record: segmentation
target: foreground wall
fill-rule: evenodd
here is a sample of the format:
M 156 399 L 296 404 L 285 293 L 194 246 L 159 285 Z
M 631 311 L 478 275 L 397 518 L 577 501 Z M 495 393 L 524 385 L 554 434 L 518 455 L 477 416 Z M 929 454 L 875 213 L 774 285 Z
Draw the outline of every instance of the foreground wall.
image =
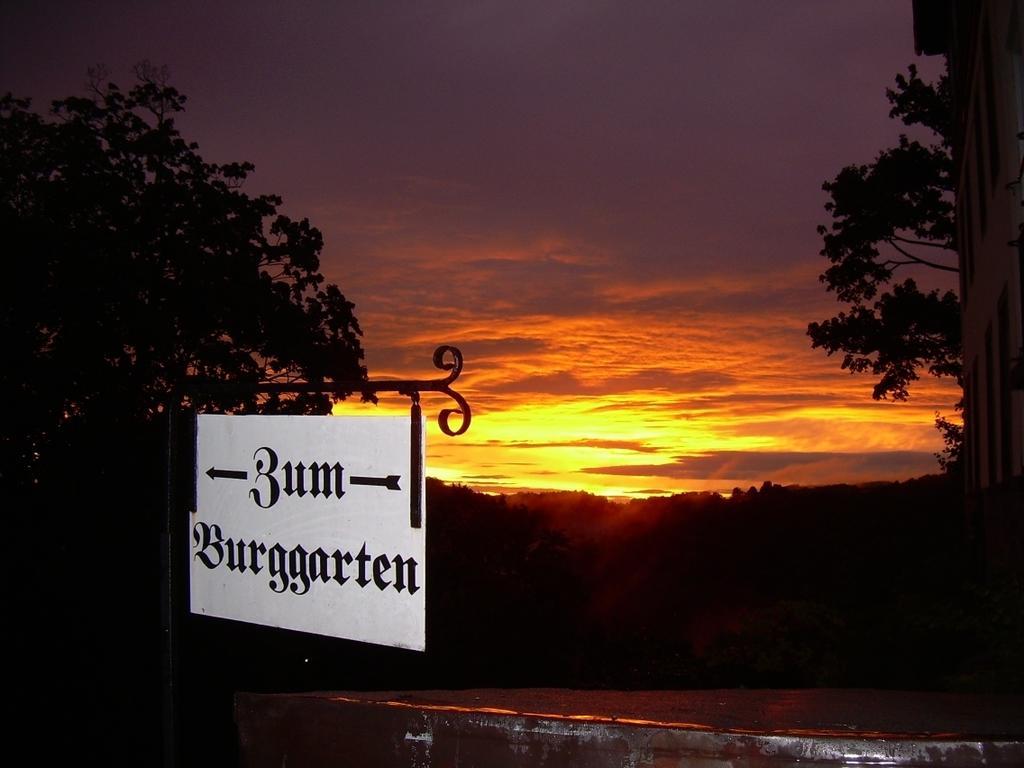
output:
M 1024 697 L 994 697 L 866 691 L 815 691 L 589 692 L 550 690 L 518 690 L 287 694 L 237 694 L 236 711 L 242 764 L 245 768 L 340 766 L 464 767 L 545 766 L 685 766 L 689 768 L 847 766 L 987 766 L 995 768 L 1024 765 Z

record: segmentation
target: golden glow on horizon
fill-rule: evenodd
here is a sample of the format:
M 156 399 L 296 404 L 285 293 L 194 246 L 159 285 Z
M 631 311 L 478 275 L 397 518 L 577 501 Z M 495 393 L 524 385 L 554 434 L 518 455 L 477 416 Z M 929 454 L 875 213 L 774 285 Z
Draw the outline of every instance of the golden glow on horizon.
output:
M 870 396 L 873 378 L 840 371 L 839 361 L 809 347 L 805 324 L 836 309 L 806 268 L 766 274 L 712 275 L 667 281 L 607 270 L 603 253 L 583 258 L 552 241 L 531 247 L 496 249 L 485 257 L 477 252 L 414 248 L 402 253 L 401 272 L 416 270 L 420 287 L 387 272 L 394 260 L 375 263 L 374 285 L 396 278 L 387 294 L 375 294 L 372 305 L 358 307 L 371 378 L 439 378 L 444 374 L 429 367 L 430 356 L 437 343 L 455 344 L 465 355 L 465 370 L 454 386 L 473 407 L 472 427 L 459 438 L 444 437 L 434 422 L 438 410 L 452 405 L 443 395 L 423 394 L 423 408 L 428 422 L 427 475 L 491 492 L 526 490 L 582 490 L 618 498 L 750 486 L 764 482 L 811 484 L 905 479 L 938 470 L 934 455 L 943 448 L 933 420 L 937 411 L 949 417 L 959 394 L 954 384 L 925 377 L 913 384 L 910 402 L 874 402 Z M 408 399 L 391 395 L 376 406 L 338 404 L 335 413 L 408 413 Z M 580 270 L 571 290 L 554 294 L 543 278 L 549 271 L 566 285 L 562 269 Z M 605 272 L 595 278 L 585 268 L 596 263 Z M 455 283 L 450 276 L 459 268 L 466 268 Z
M 668 469 L 682 456 L 707 456 L 715 454 L 793 452 L 852 454 L 868 451 L 920 451 L 930 454 L 941 449 L 932 423 L 934 406 L 867 402 L 851 405 L 805 407 L 796 403 L 762 414 L 732 413 L 708 403 L 696 414 L 681 416 L 672 410 L 680 395 L 661 391 L 638 391 L 622 395 L 564 397 L 547 395 L 515 403 L 505 401 L 500 411 L 486 406 L 487 394 L 463 390 L 475 412 L 470 431 L 454 439 L 443 435 L 435 423 L 437 411 L 452 404 L 443 395 L 423 394 L 423 405 L 428 424 L 428 474 L 448 482 L 460 482 L 485 491 L 548 490 L 580 490 L 617 497 L 704 490 L 727 491 L 734 486 L 758 485 L 763 481 L 814 484 L 817 479 L 807 473 L 824 473 L 817 482 L 856 481 L 870 477 L 841 476 L 845 468 L 842 456 L 780 471 L 765 470 L 753 477 L 747 469 L 731 475 L 727 464 L 707 477 L 673 477 Z M 335 413 L 409 413 L 407 398 L 389 396 L 375 406 L 349 402 L 336 405 Z M 596 470 L 610 467 L 621 473 L 630 467 L 655 467 L 654 474 L 607 474 Z M 883 464 L 872 479 L 902 479 L 886 475 Z M 934 470 L 928 466 L 912 475 Z

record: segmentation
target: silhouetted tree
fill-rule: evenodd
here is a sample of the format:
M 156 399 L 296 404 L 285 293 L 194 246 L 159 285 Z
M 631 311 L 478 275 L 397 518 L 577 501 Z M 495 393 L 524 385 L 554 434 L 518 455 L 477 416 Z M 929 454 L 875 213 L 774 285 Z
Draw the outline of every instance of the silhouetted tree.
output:
M 4 237 L 4 276 L 0 306 L 0 332 L 4 341 L 0 386 L 5 425 L 0 435 L 0 475 L 8 519 L 9 569 L 23 580 L 10 608 L 24 630 L 15 633 L 16 685 L 24 683 L 26 713 L 49 712 L 24 724 L 62 732 L 61 739 L 47 748 L 133 756 L 135 762 L 154 763 L 160 742 L 159 591 L 165 438 L 161 416 L 190 374 L 232 383 L 301 378 L 312 381 L 365 378 L 359 328 L 350 302 L 318 272 L 323 237 L 309 222 L 277 214 L 281 199 L 272 195 L 249 196 L 240 190 L 253 165 L 207 163 L 175 127 L 174 116 L 183 110 L 186 98 L 167 83 L 166 72 L 144 63 L 136 69 L 137 81 L 127 92 L 95 75 L 89 96 L 57 100 L 45 117 L 31 110 L 28 99 L 0 97 L 0 229 Z M 192 399 L 193 405 L 227 411 L 327 411 L 329 399 L 318 395 L 288 398 L 221 394 Z M 48 692 L 72 688 L 88 692 L 89 704 L 54 708 Z
M 942 437 L 944 445 L 942 452 L 935 454 L 941 468 L 947 473 L 956 474 L 962 471 L 964 455 L 964 429 L 963 425 L 950 420 L 942 416 L 936 415 L 935 425 Z M 957 407 L 962 409 L 962 400 Z
M 77 440 L 75 434 L 150 421 L 190 373 L 226 381 L 301 378 L 315 381 L 366 377 L 353 305 L 318 272 L 322 235 L 304 219 L 299 222 L 277 213 L 281 198 L 271 195 L 248 196 L 240 189 L 253 167 L 250 163 L 209 164 L 178 132 L 173 117 L 185 107 L 185 97 L 167 83 L 167 73 L 144 62 L 136 68 L 137 83 L 127 92 L 92 71 L 91 95 L 57 100 L 46 118 L 30 110 L 30 102 L 7 95 L 0 102 L 0 218 L 6 253 L 0 320 L 5 346 L 0 375 L 0 395 L 10 417 L 3 432 L 3 472 L 8 482 L 39 484 L 41 466 L 56 447 Z M 323 411 L 330 407 L 326 397 L 305 396 L 289 402 L 223 395 L 203 403 L 221 409 Z
M 961 377 L 961 340 L 959 302 L 954 292 L 922 291 L 912 278 L 896 279 L 912 267 L 956 273 L 953 206 L 954 181 L 950 146 L 951 122 L 949 82 L 944 75 L 933 85 L 923 82 L 912 64 L 907 75 L 896 76 L 896 89 L 887 89 L 891 116 L 910 126 L 920 126 L 933 133 L 934 141 L 927 145 L 901 134 L 897 146 L 882 151 L 871 164 L 846 166 L 833 180 L 822 185 L 831 198 L 824 208 L 831 214 L 832 224 L 817 228 L 825 243 L 821 253 L 831 264 L 819 279 L 849 308 L 822 322 L 809 324 L 808 333 L 815 348 L 824 348 L 828 354 L 843 353 L 842 368 L 855 372 L 869 372 L 879 377 L 872 392 L 875 399 L 906 400 L 909 386 L 922 368 L 936 376 Z

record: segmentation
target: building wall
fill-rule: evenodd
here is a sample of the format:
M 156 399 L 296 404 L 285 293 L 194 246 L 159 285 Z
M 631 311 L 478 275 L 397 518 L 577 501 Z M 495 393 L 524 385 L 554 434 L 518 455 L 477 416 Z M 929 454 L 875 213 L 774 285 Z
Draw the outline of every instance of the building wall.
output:
M 954 138 L 958 172 L 957 223 L 960 257 L 964 355 L 966 447 L 965 473 L 970 527 L 990 569 L 1024 570 L 1024 384 L 1024 321 L 1022 315 L 1024 265 L 1021 170 L 1024 157 L 1024 6 L 1023 0 L 984 0 L 979 3 L 949 3 L 948 53 L 958 131 Z

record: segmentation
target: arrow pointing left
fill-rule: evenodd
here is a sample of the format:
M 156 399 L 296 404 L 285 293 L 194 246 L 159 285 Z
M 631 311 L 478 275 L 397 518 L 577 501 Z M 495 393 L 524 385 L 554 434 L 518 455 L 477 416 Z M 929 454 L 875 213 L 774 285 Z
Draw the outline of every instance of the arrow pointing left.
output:
M 228 470 L 211 467 L 205 474 L 212 479 L 230 479 L 247 480 L 247 472 L 243 470 Z

